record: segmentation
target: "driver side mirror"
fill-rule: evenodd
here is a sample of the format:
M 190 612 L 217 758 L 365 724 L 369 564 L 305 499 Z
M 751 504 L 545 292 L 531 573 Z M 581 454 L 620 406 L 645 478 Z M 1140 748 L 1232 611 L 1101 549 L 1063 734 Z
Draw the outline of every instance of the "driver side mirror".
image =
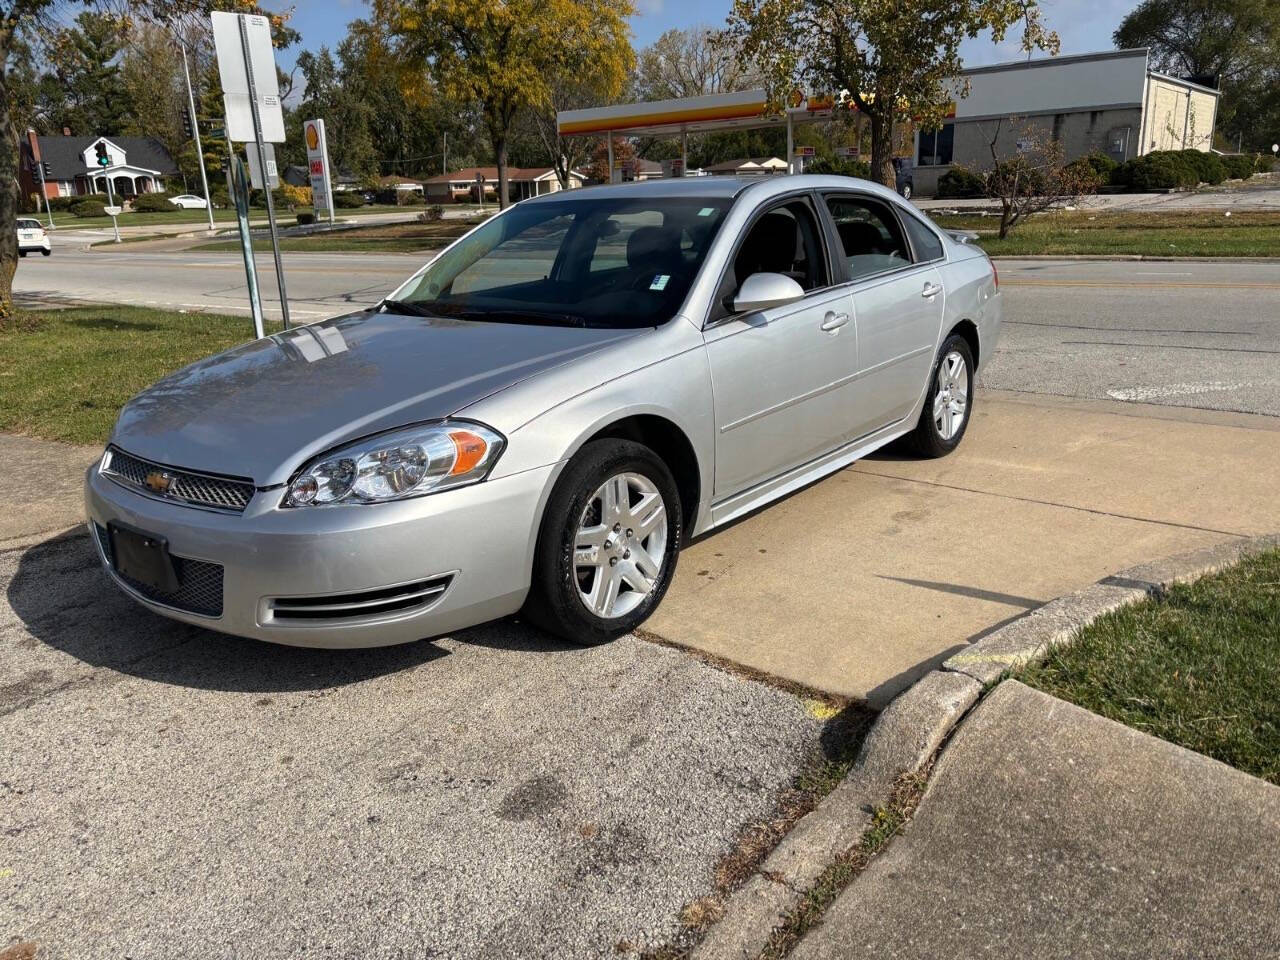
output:
M 793 279 L 783 274 L 768 272 L 758 272 L 748 276 L 732 300 L 731 306 L 734 313 L 754 312 L 788 304 L 803 298 L 805 294 L 803 288 Z

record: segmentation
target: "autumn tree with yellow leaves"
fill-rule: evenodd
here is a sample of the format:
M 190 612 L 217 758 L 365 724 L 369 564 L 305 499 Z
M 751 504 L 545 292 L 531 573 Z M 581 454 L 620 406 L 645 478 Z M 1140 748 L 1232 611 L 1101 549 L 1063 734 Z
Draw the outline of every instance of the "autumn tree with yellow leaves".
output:
M 446 99 L 479 105 L 497 164 L 499 204 L 508 204 L 508 142 L 516 116 L 521 110 L 544 110 L 553 103 L 557 83 L 567 78 L 591 78 L 594 90 L 605 100 L 618 96 L 635 61 L 626 18 L 635 11 L 630 0 L 374 0 L 374 19 L 387 33 L 406 94 L 425 99 L 437 92 Z

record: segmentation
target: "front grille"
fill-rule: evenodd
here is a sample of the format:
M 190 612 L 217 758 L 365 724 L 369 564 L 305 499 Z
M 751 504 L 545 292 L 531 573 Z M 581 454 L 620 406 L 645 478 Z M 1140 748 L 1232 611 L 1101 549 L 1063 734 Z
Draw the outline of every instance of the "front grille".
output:
M 240 512 L 246 508 L 255 490 L 253 482 L 246 478 L 222 477 L 169 467 L 141 459 L 111 446 L 102 469 L 103 474 L 118 483 L 154 496 L 211 508 Z M 148 483 L 148 478 L 155 478 L 155 485 Z
M 116 576 L 132 590 L 150 601 L 182 611 L 209 617 L 220 617 L 223 609 L 223 566 L 217 563 L 176 556 L 171 556 L 179 586 L 175 592 L 163 591 L 137 581 L 116 570 L 108 531 L 103 525 L 95 523 L 94 527 L 103 554 Z
M 347 619 L 378 616 L 428 607 L 438 601 L 451 583 L 452 575 L 446 575 L 412 583 L 363 592 L 339 595 L 273 598 L 269 603 L 275 621 L 303 620 L 310 621 Z

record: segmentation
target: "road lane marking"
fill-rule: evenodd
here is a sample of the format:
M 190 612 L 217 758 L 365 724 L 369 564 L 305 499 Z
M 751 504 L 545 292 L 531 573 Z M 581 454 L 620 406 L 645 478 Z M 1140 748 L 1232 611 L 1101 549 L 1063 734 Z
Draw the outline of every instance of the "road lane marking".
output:
M 1209 382 L 1171 384 L 1158 387 L 1138 387 L 1107 390 L 1107 395 L 1116 400 L 1132 402 L 1145 402 L 1156 399 L 1166 399 L 1176 397 L 1198 395 L 1216 392 L 1227 392 L 1252 387 L 1251 383 L 1213 381 Z

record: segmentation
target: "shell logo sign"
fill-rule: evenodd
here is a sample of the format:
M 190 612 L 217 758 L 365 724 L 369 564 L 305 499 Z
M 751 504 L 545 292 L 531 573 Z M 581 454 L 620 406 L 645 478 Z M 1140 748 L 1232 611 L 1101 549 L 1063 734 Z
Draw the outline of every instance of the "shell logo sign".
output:
M 319 149 L 320 138 L 314 122 L 308 122 L 305 127 L 305 138 L 308 150 L 313 151 Z

